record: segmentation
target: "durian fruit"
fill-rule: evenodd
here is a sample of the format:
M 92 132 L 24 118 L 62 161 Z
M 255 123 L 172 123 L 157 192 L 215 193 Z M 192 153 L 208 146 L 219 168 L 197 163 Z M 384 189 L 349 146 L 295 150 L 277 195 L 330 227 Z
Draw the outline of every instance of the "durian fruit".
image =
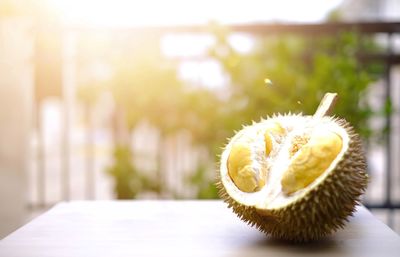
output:
M 360 139 L 350 124 L 343 119 L 327 116 L 336 99 L 337 95 L 332 93 L 327 93 L 313 116 L 305 116 L 298 114 L 277 115 L 245 127 L 230 139 L 221 156 L 220 167 L 217 184 L 220 195 L 240 218 L 258 229 L 275 238 L 301 242 L 319 239 L 334 232 L 345 225 L 347 219 L 353 212 L 367 186 L 366 162 Z

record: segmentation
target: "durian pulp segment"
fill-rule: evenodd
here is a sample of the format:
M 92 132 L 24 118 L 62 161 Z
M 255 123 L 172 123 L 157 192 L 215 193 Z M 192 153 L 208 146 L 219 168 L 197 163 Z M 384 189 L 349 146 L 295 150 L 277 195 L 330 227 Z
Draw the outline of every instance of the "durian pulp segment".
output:
M 340 136 L 334 132 L 326 129 L 317 128 L 313 130 L 310 140 L 299 140 L 299 138 L 310 138 L 306 134 L 302 137 L 295 137 L 293 142 L 296 151 L 294 156 L 291 159 L 289 167 L 284 173 L 281 182 L 282 189 L 285 194 L 291 194 L 299 190 L 304 188 L 310 184 L 326 170 L 338 155 L 342 148 L 342 140 Z
M 263 167 L 257 163 L 254 163 L 251 148 L 249 145 L 243 142 L 237 142 L 232 148 L 229 156 L 228 163 L 228 171 L 230 176 L 234 182 L 237 187 L 241 190 L 245 192 L 252 192 L 259 191 L 265 184 L 265 179 L 266 175 Z
M 221 176 L 222 182 L 227 189 L 231 197 L 238 202 L 248 206 L 255 206 L 259 209 L 265 210 L 279 208 L 283 207 L 297 200 L 321 182 L 334 168 L 346 151 L 350 140 L 345 130 L 328 117 L 320 118 L 316 123 L 311 116 L 300 116 L 293 115 L 289 116 L 278 116 L 245 128 L 234 136 L 223 153 L 221 159 Z M 294 190 L 291 192 L 283 192 L 282 185 L 282 180 L 293 161 L 301 152 L 304 145 L 300 144 L 293 155 L 293 142 L 302 138 L 307 138 L 303 144 L 307 145 L 308 139 L 316 135 L 312 142 L 318 141 L 318 135 L 323 137 L 324 133 L 332 133 L 340 138 L 341 143 L 339 153 L 335 153 L 332 161 L 321 168 L 322 174 L 318 174 L 317 178 L 307 182 L 304 188 Z M 247 191 L 243 189 L 243 185 L 240 190 L 237 184 L 228 168 L 231 164 L 232 169 L 230 154 L 237 162 L 241 162 L 233 156 L 238 152 L 244 151 L 237 147 L 244 147 L 244 145 L 248 145 L 248 151 L 251 155 L 240 165 L 251 167 L 252 174 L 250 186 Z
M 251 126 L 245 127 L 232 138 L 221 155 L 221 162 L 220 173 L 221 181 L 228 190 L 233 198 L 238 202 L 244 205 L 253 206 L 259 202 L 260 191 L 265 189 L 265 184 L 269 178 L 270 165 L 278 153 L 280 144 L 283 137 L 287 132 L 277 121 L 264 121 Z M 241 168 L 245 168 L 241 171 L 247 174 L 252 173 L 252 177 L 248 183 L 239 181 L 246 176 L 237 176 Z M 245 149 L 244 145 L 247 145 L 248 149 Z M 248 153 L 250 148 L 250 159 Z M 240 159 L 242 154 L 243 162 Z M 252 172 L 248 172 L 250 167 Z
M 331 137 L 333 133 L 335 142 L 330 147 L 337 149 L 329 149 L 329 154 L 325 158 L 325 159 L 317 157 L 317 161 L 320 168 L 319 172 L 323 172 L 311 181 L 307 182 L 304 188 L 298 190 L 290 193 L 284 192 L 282 188 L 282 181 L 286 172 L 288 171 L 289 167 L 294 161 L 298 154 L 301 154 L 301 149 L 291 158 L 286 160 L 286 169 L 273 170 L 270 172 L 275 172 L 279 174 L 279 182 L 276 181 L 275 187 L 279 187 L 279 192 L 267 200 L 269 201 L 263 203 L 261 202 L 257 205 L 259 208 L 276 209 L 283 207 L 301 198 L 323 181 L 338 164 L 348 149 L 349 145 L 350 139 L 346 130 L 333 121 L 328 117 L 324 117 L 319 123 L 310 122 L 311 126 L 304 127 L 303 133 L 310 136 L 310 144 L 319 144 L 321 147 L 320 151 L 326 146 L 326 142 L 324 142 L 319 138 L 326 135 Z M 290 139 L 294 137 L 297 133 L 289 136 L 286 142 L 289 145 L 285 146 L 289 148 L 291 144 Z M 313 154 L 319 155 L 319 153 L 313 150 Z
M 256 192 L 263 188 L 268 175 L 269 166 L 271 154 L 277 154 L 271 151 L 274 149 L 274 139 L 272 133 L 283 133 L 283 129 L 275 123 L 267 123 L 262 126 L 258 125 L 247 128 L 245 133 L 243 133 L 236 137 L 233 144 L 232 144 L 227 163 L 229 176 L 240 190 L 244 192 L 251 193 Z

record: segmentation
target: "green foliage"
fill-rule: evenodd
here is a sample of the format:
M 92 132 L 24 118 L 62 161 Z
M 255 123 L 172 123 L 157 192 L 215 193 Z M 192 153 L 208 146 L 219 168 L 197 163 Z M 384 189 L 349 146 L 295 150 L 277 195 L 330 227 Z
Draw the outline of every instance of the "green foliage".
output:
M 114 165 L 107 170 L 109 174 L 115 178 L 115 192 L 118 199 L 130 199 L 134 198 L 141 190 L 142 179 L 133 165 L 131 161 L 131 153 L 129 149 L 121 146 L 117 146 L 114 151 Z
M 188 183 L 189 183 L 197 188 L 197 193 L 196 198 L 199 199 L 215 199 L 218 197 L 218 193 L 217 189 L 215 185 L 215 181 L 211 180 L 208 175 L 209 173 L 209 169 L 204 165 L 199 165 L 196 171 L 188 179 Z
M 159 186 L 158 181 L 154 181 L 138 171 L 134 166 L 132 160 L 132 154 L 129 148 L 125 146 L 116 146 L 113 153 L 114 161 L 112 166 L 107 169 L 107 172 L 114 178 L 115 186 L 114 188 L 117 199 L 134 199 L 139 193 L 148 192 L 154 192 L 159 193 L 160 189 L 160 184 Z
M 380 51 L 371 38 L 361 38 L 356 32 L 348 32 L 311 39 L 299 36 L 263 37 L 254 38 L 255 46 L 251 52 L 246 54 L 236 51 L 228 41 L 230 34 L 227 29 L 213 26 L 216 45 L 211 48 L 209 55 L 220 63 L 231 80 L 226 89 L 226 94 L 222 97 L 211 90 L 203 88 L 187 88 L 177 78 L 175 63 L 165 61 L 152 45 L 144 41 L 134 47 L 135 51 L 131 53 L 122 50 L 115 59 L 115 73 L 107 89 L 112 92 L 118 108 L 123 115 L 128 131 L 132 130 L 141 120 L 146 120 L 159 129 L 162 139 L 181 130 L 189 130 L 194 144 L 206 146 L 216 163 L 222 147 L 235 131 L 241 129 L 242 125 L 274 113 L 301 112 L 308 114 L 314 113 L 325 92 L 337 92 L 340 98 L 335 110 L 335 115 L 345 118 L 353 124 L 358 132 L 366 139 L 382 135 L 386 130 L 372 132 L 367 125 L 368 119 L 374 115 L 383 115 L 391 111 L 390 101 L 377 113 L 373 112 L 365 99 L 370 82 L 380 77 L 383 71 L 382 65 L 359 63 L 357 57 L 359 48 L 366 52 Z M 160 193 L 163 187 L 162 181 L 152 181 L 138 172 L 135 168 L 127 141 L 124 146 L 115 145 L 114 165 L 107 171 L 115 178 L 117 198 L 135 198 L 139 192 L 148 191 Z M 201 164 L 187 182 L 198 188 L 197 198 L 216 198 L 217 194 L 213 179 L 214 170 L 209 170 L 208 165 Z M 101 87 L 94 85 L 79 93 L 86 103 L 92 103 L 96 94 L 91 91 Z
M 137 123 L 145 118 L 154 125 L 166 133 L 176 130 L 179 126 L 179 116 L 180 102 L 182 99 L 182 85 L 176 76 L 176 72 L 173 66 L 162 65 L 162 60 L 149 62 L 149 61 L 140 62 L 137 60 L 132 63 L 125 61 L 117 67 L 116 73 L 111 83 L 110 89 L 117 103 L 125 110 L 127 123 L 130 129 L 135 127 Z
M 366 101 L 366 93 L 371 82 L 381 76 L 383 70 L 382 65 L 376 64 L 367 65 L 357 61 L 358 50 L 373 52 L 379 49 L 370 38 L 364 38 L 361 43 L 359 34 L 352 32 L 344 32 L 338 35 L 327 36 L 316 39 L 309 39 L 302 37 L 291 36 L 256 38 L 256 48 L 250 53 L 242 54 L 234 50 L 228 41 L 229 33 L 225 28 L 214 29 L 215 37 L 218 41 L 210 51 L 210 56 L 219 61 L 231 79 L 231 84 L 227 90 L 229 97 L 216 108 L 218 126 L 208 124 L 209 128 L 218 133 L 207 143 L 212 150 L 212 145 L 223 145 L 226 141 L 227 135 L 233 135 L 233 130 L 239 130 L 243 124 L 249 124 L 253 120 L 258 120 L 262 117 L 276 113 L 294 112 L 298 113 L 313 114 L 323 96 L 327 92 L 337 92 L 339 96 L 339 102 L 335 108 L 334 115 L 347 119 L 364 139 L 370 139 L 381 135 L 387 131 L 372 131 L 366 122 L 373 116 L 381 113 L 374 113 Z M 215 187 L 208 188 L 205 184 L 206 170 L 200 168 L 194 177 L 201 188 L 199 196 L 216 197 Z M 386 114 L 390 112 L 390 102 L 385 110 L 381 111 Z
M 313 114 L 325 92 L 338 92 L 340 103 L 335 107 L 335 115 L 345 118 L 353 124 L 358 132 L 365 138 L 369 138 L 372 132 L 367 125 L 368 119 L 374 114 L 365 100 L 365 95 L 370 84 L 379 71 L 379 67 L 375 66 L 375 75 L 367 71 L 369 67 L 361 65 L 357 60 L 357 52 L 359 45 L 359 35 L 351 32 L 345 32 L 338 35 L 321 37 L 317 39 L 307 39 L 303 37 L 285 36 L 277 38 L 269 37 L 258 39 L 256 49 L 249 54 L 240 54 L 231 47 L 226 39 L 228 35 L 215 37 L 220 40 L 211 52 L 211 56 L 219 60 L 231 78 L 232 83 L 229 89 L 232 93 L 228 103 L 232 111 L 228 117 L 236 119 L 233 125 L 236 129 L 240 129 L 241 124 L 247 124 L 254 120 L 279 112 L 301 112 L 307 114 Z M 271 80 L 273 84 L 265 83 L 265 80 Z

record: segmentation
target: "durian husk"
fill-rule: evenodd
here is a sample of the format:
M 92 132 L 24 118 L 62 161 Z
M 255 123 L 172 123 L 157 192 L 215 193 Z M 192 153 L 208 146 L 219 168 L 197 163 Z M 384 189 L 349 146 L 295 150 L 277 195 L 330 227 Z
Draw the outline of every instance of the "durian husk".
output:
M 343 119 L 335 119 L 335 122 L 346 131 L 349 137 L 349 147 L 335 167 L 324 179 L 302 197 L 291 203 L 281 208 L 269 209 L 258 209 L 254 206 L 249 206 L 239 202 L 232 198 L 226 190 L 221 180 L 220 173 L 218 171 L 217 186 L 219 195 L 237 215 L 240 218 L 250 225 L 255 227 L 274 238 L 288 240 L 298 242 L 305 242 L 319 239 L 333 233 L 344 226 L 355 210 L 356 206 L 360 203 L 360 197 L 365 191 L 368 181 L 368 177 L 366 173 L 366 160 L 361 141 L 350 124 Z

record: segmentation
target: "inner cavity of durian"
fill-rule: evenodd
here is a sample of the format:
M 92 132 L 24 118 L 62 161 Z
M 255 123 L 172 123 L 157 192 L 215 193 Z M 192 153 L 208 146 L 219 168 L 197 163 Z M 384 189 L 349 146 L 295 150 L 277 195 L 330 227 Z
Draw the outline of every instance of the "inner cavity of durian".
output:
M 280 123 L 273 122 L 266 126 L 260 126 L 253 128 L 246 133 L 237 138 L 232 146 L 228 160 L 228 173 L 234 183 L 241 191 L 249 193 L 260 191 L 265 186 L 271 186 L 271 183 L 267 183 L 270 175 L 271 169 L 280 174 L 273 174 L 272 180 L 279 178 L 280 182 L 277 188 L 286 195 L 290 195 L 307 187 L 329 168 L 341 151 L 343 146 L 343 140 L 340 135 L 332 130 L 327 126 L 317 126 L 313 128 L 303 128 L 300 133 L 295 131 L 290 134 Z M 277 172 L 272 166 L 277 165 L 284 169 Z M 273 195 L 278 192 L 275 190 L 269 190 Z M 278 162 L 286 162 L 286 164 Z

